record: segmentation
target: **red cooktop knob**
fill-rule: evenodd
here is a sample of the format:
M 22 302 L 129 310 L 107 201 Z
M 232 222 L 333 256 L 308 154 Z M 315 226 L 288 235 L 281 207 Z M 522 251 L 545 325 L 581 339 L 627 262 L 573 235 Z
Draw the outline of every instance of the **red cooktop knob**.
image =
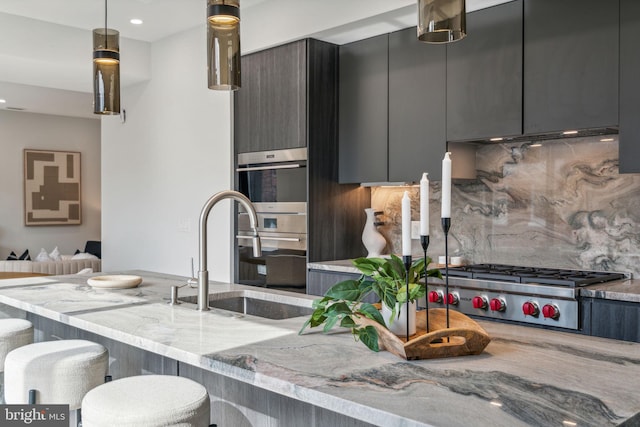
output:
M 539 310 L 538 306 L 535 302 L 529 301 L 528 301 L 523 304 L 522 309 L 525 316 L 533 316 L 535 317 L 539 315 Z
M 459 302 L 459 298 L 457 294 L 455 293 L 449 293 L 448 296 L 448 303 L 451 305 L 457 305 Z
M 442 303 L 443 299 L 443 294 L 440 292 L 436 291 L 432 291 L 428 293 L 429 302 L 434 303 Z
M 487 305 L 487 301 L 484 297 L 478 296 L 477 296 L 473 298 L 472 303 L 474 308 L 477 309 L 484 309 L 486 310 L 488 303 Z
M 558 307 L 555 305 L 549 304 L 547 304 L 543 306 L 542 311 L 543 315 L 545 318 L 558 319 L 560 315 L 560 311 Z
M 490 302 L 490 307 L 491 311 L 497 311 L 501 312 L 505 311 L 506 307 L 506 304 L 504 300 L 500 298 L 492 298 Z

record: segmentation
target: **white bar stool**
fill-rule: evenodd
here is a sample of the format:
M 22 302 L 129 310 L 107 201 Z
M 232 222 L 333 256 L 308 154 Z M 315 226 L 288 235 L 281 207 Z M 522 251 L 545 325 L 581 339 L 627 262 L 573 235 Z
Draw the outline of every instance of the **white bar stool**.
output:
M 108 350 L 100 344 L 84 340 L 59 340 L 34 343 L 15 349 L 8 354 L 5 361 L 5 393 L 6 403 L 13 404 L 26 404 L 30 403 L 47 404 L 68 404 L 71 410 L 79 409 L 84 396 L 88 391 L 104 382 L 108 367 Z
M 4 403 L 4 365 L 7 354 L 11 351 L 19 347 L 32 343 L 34 335 L 32 322 L 22 319 L 7 318 L 9 319 L 0 319 L 0 404 Z
M 82 417 L 83 427 L 137 427 L 188 426 L 205 427 L 209 426 L 210 412 L 209 396 L 204 386 L 192 380 L 182 377 L 166 375 L 141 375 L 120 379 L 100 385 L 87 393 L 82 402 Z

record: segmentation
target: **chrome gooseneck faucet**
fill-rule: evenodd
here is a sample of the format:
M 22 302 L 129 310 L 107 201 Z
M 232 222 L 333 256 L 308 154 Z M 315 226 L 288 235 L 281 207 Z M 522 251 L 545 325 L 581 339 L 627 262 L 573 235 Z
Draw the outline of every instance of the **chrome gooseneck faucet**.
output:
M 226 190 L 215 194 L 205 203 L 200 214 L 199 259 L 200 268 L 198 272 L 198 311 L 209 311 L 208 298 L 209 289 L 207 263 L 207 222 L 208 216 L 213 206 L 223 199 L 233 199 L 240 203 L 247 211 L 250 217 L 250 225 L 253 231 L 253 254 L 255 258 L 261 256 L 261 245 L 258 233 L 258 222 L 256 212 L 250 200 L 242 194 L 236 191 Z

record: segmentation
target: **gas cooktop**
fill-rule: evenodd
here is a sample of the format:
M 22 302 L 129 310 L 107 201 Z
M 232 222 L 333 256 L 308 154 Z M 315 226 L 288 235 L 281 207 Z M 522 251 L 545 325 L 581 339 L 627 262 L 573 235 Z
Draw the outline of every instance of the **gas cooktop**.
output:
M 627 278 L 624 274 L 620 273 L 597 271 L 585 271 L 562 269 L 517 266 L 498 264 L 473 264 L 459 267 L 450 267 L 448 271 L 449 277 L 461 277 L 473 279 L 478 279 L 502 281 L 520 283 L 533 283 L 547 285 L 551 285 L 573 287 L 578 287 Z

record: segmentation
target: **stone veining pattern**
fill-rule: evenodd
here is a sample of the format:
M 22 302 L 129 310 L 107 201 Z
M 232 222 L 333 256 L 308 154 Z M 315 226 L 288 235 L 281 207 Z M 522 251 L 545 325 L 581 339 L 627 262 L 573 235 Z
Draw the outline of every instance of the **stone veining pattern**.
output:
M 404 362 L 388 352 L 373 353 L 355 341 L 348 331 L 334 331 L 328 335 L 314 330 L 297 335 L 306 318 L 275 320 L 254 317 L 217 309 L 200 313 L 190 303 L 172 307 L 166 304 L 171 285 L 185 281 L 181 278 L 137 271 L 145 278 L 139 288 L 118 290 L 95 290 L 86 285 L 86 277 L 74 275 L 32 280 L 7 280 L 0 282 L 0 302 L 76 328 L 224 376 L 367 423 L 378 425 L 426 426 L 431 425 L 455 426 L 486 425 L 498 426 L 561 425 L 565 421 L 579 425 L 603 426 L 635 421 L 640 415 L 640 399 L 634 379 L 640 375 L 640 344 L 620 342 L 491 322 L 482 323 L 493 340 L 480 356 Z M 213 284 L 210 291 L 227 293 L 246 289 L 239 285 Z M 283 301 L 293 298 L 290 294 L 273 291 L 264 291 Z M 184 295 L 195 293 L 193 289 L 183 289 Z M 295 295 L 306 303 L 309 297 Z
M 476 155 L 477 178 L 472 181 L 454 182 L 452 193 L 452 226 L 449 236 L 450 254 L 463 256 L 468 263 L 499 263 L 532 266 L 627 272 L 640 275 L 640 174 L 618 174 L 618 149 L 617 136 L 611 142 L 602 142 L 600 136 L 549 141 L 540 145 L 529 143 L 509 143 L 479 146 Z M 377 187 L 372 192 L 372 207 L 383 211 L 386 224 L 379 229 L 388 240 L 388 250 L 398 252 L 401 238 L 400 201 L 404 188 Z M 432 258 L 444 254 L 444 243 L 440 220 L 440 182 L 432 182 L 430 195 L 431 241 L 429 253 Z M 419 187 L 410 187 L 412 202 L 412 220 L 419 220 Z M 413 240 L 414 255 L 421 254 L 420 242 Z

